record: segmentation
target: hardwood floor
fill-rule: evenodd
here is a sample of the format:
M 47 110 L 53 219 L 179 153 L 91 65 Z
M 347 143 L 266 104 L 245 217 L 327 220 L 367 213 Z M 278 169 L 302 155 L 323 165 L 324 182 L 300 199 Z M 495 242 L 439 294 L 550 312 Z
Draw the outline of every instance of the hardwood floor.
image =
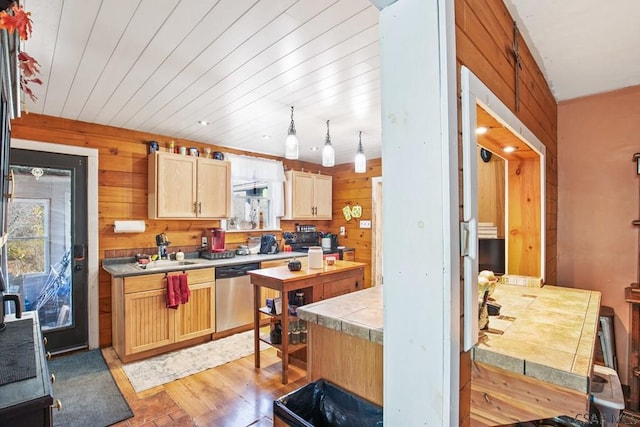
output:
M 253 355 L 138 393 L 134 391 L 122 368 L 122 364 L 111 347 L 101 350 L 117 384 L 134 413 L 134 417 L 115 425 L 119 427 L 191 426 L 258 427 L 273 426 L 272 408 L 274 400 L 306 384 L 306 371 L 293 366 L 289 367 L 289 384 L 285 385 L 281 384 L 281 365 L 275 349 L 261 351 L 261 369 L 255 370 Z

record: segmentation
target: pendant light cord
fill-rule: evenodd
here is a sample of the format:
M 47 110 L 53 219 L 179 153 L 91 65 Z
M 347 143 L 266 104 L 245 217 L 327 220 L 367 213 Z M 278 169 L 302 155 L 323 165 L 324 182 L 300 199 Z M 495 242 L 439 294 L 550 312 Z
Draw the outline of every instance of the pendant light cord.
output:
M 291 121 L 288 133 L 291 135 L 296 133 L 294 121 L 293 114 L 294 108 L 292 105 L 291 110 Z

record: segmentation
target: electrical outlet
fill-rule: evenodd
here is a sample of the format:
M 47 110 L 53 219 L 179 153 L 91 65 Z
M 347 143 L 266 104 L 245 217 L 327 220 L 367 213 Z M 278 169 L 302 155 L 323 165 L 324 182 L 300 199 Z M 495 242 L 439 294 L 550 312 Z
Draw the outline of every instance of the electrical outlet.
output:
M 340 235 L 343 236 L 345 235 L 346 231 L 345 226 L 340 226 Z
M 371 228 L 371 221 L 369 220 L 360 220 L 360 228 Z
M 207 238 L 206 236 L 202 236 L 201 239 L 201 247 L 206 247 L 207 245 Z

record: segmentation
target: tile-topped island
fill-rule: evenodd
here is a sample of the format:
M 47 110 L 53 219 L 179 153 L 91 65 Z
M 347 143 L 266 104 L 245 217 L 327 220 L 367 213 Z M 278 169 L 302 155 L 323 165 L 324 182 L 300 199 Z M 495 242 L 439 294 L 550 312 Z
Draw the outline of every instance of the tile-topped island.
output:
M 476 426 L 508 424 L 563 415 L 574 417 L 588 414 L 589 386 L 599 314 L 600 292 L 552 286 L 535 288 L 507 285 L 498 285 L 492 297 L 502 306 L 500 316 L 490 316 L 489 331 L 482 331 L 479 342 L 472 351 L 471 424 Z M 298 308 L 298 316 L 309 323 L 308 380 L 325 378 L 360 396 L 382 406 L 383 394 L 383 286 L 378 286 Z
M 377 286 L 304 306 L 298 308 L 298 317 L 308 322 L 308 343 L 307 378 L 311 381 L 323 378 L 378 405 L 383 406 L 383 313 L 382 302 L 383 286 Z
M 499 317 L 490 317 L 489 330 L 481 332 L 479 342 L 472 351 L 472 380 L 471 405 L 473 425 L 497 425 L 564 415 L 579 418 L 589 413 L 588 406 L 595 343 L 599 318 L 600 292 L 553 286 L 538 288 L 503 285 L 498 285 L 492 297 L 502 307 Z

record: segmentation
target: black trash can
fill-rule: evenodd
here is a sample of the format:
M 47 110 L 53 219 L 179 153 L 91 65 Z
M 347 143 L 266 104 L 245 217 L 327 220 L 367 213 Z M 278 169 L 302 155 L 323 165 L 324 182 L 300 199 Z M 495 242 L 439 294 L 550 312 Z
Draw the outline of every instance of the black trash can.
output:
M 310 383 L 274 401 L 273 407 L 274 421 L 276 417 L 290 426 L 295 427 L 375 427 L 383 425 L 383 408 L 355 395 L 323 379 Z

